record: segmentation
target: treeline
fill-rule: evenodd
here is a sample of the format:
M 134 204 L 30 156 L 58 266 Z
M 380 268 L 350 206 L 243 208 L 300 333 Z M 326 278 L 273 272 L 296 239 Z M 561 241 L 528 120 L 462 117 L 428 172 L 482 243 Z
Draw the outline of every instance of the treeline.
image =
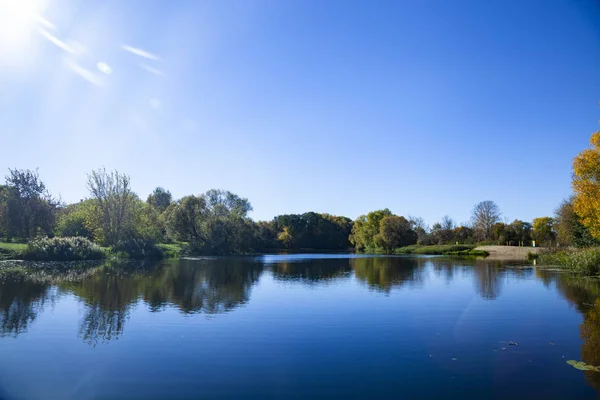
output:
M 27 242 L 40 237 L 82 237 L 105 247 L 110 247 L 126 253 L 134 253 L 140 249 L 151 251 L 153 245 L 159 243 L 182 243 L 191 252 L 199 254 L 239 254 L 280 250 L 347 250 L 351 248 L 349 238 L 353 223 L 349 218 L 311 212 L 277 216 L 271 221 L 254 221 L 247 216 L 253 208 L 248 200 L 228 191 L 211 190 L 199 195 L 189 195 L 175 201 L 169 191 L 158 186 L 144 201 L 132 191 L 129 177 L 116 171 L 97 170 L 90 173 L 87 179 L 88 197 L 77 203 L 67 205 L 50 194 L 37 171 L 10 169 L 5 184 L 0 186 L 0 240 L 12 242 Z M 51 241 L 39 242 L 36 249 L 48 246 Z
M 555 219 L 546 217 L 535 219 L 532 223 L 516 220 L 511 223 L 502 222 L 499 207 L 492 201 L 483 201 L 474 207 L 470 222 L 458 225 L 447 215 L 429 228 L 422 218 L 396 215 L 388 209 L 373 211 L 354 220 L 346 217 L 312 212 L 276 216 L 272 221 L 253 221 L 248 215 L 252 208 L 249 200 L 228 191 L 211 190 L 199 195 L 191 195 L 175 200 L 168 190 L 158 186 L 144 202 L 131 188 L 130 178 L 122 173 L 101 169 L 91 172 L 87 178 L 88 197 L 78 203 L 66 204 L 50 194 L 37 171 L 10 169 L 4 185 L 0 185 L 0 241 L 29 242 L 41 238 L 82 238 L 118 252 L 140 257 L 160 255 L 155 245 L 175 243 L 184 246 L 190 253 L 219 255 L 257 253 L 281 250 L 344 251 L 354 249 L 358 251 L 392 253 L 394 249 L 417 244 L 421 245 L 489 243 L 530 246 L 534 240 L 540 244 L 552 245 L 559 241 L 566 243 L 586 243 L 593 240 L 574 212 L 571 203 L 565 203 Z M 66 254 L 68 246 L 82 250 L 75 258 L 85 258 L 85 254 L 99 254 L 96 248 L 85 248 L 85 241 L 45 240 L 29 246 L 33 258 L 49 259 L 57 256 L 52 248 L 60 248 L 61 254 Z

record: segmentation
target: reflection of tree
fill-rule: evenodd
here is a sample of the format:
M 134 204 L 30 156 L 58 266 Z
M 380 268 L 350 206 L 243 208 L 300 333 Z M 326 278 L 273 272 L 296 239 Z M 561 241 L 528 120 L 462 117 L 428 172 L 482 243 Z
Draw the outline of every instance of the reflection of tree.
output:
M 366 283 L 372 288 L 386 292 L 388 292 L 394 287 L 401 287 L 405 285 L 413 286 L 422 284 L 424 279 L 422 265 L 423 259 L 414 258 L 392 257 L 373 257 L 369 258 L 359 258 L 351 259 L 351 265 L 353 266 L 356 278 Z
M 581 352 L 582 352 L 582 359 L 585 363 L 597 366 L 600 366 L 600 299 L 598 299 L 591 310 L 584 314 L 584 319 L 581 328 L 581 337 L 584 341 Z M 600 389 L 600 373 L 592 371 L 585 371 L 586 379 L 590 385 L 597 389 Z
M 49 295 L 49 286 L 46 284 L 27 279 L 25 274 L 15 274 L 11 276 L 4 276 L 0 281 L 0 336 L 15 336 L 26 331 L 30 323 L 34 321 L 41 310 Z
M 568 274 L 540 270 L 535 273 L 542 279 L 547 286 L 554 282 L 558 291 L 567 299 L 569 303 L 574 305 L 578 311 L 583 314 L 583 321 L 580 327 L 580 334 L 583 341 L 581 352 L 581 357 L 584 362 L 591 365 L 600 366 L 600 281 L 593 279 L 574 277 Z M 585 376 L 588 383 L 593 387 L 600 390 L 600 373 L 592 371 L 585 371 Z
M 198 261 L 184 260 L 142 265 L 136 263 L 109 265 L 78 281 L 68 281 L 60 283 L 61 289 L 71 292 L 80 298 L 85 304 L 84 316 L 80 328 L 80 334 L 85 341 L 91 344 L 117 339 L 122 333 L 130 312 L 140 298 L 147 303 L 152 311 L 158 311 L 171 304 L 186 314 L 202 312 L 211 314 L 229 311 L 248 301 L 250 289 L 258 279 L 262 271 L 262 264 L 244 262 L 240 259 Z
M 142 293 L 144 300 L 153 310 L 157 310 L 168 304 L 172 304 L 185 313 L 192 313 L 203 312 L 211 314 L 229 311 L 249 300 L 250 289 L 257 281 L 263 269 L 262 264 L 245 262 L 241 259 L 220 259 L 196 261 L 182 260 L 166 264 L 147 281 Z
M 295 281 L 308 284 L 321 283 L 341 278 L 350 276 L 352 269 L 348 259 L 339 258 L 341 259 L 325 259 L 305 260 L 297 262 L 284 262 L 271 264 L 271 268 L 274 278 L 278 280 Z
M 496 299 L 500 294 L 503 288 L 503 276 L 505 275 L 506 271 L 500 268 L 500 262 L 478 262 L 474 270 L 474 281 L 476 290 L 483 299 L 490 300 Z
M 129 314 L 130 309 L 137 301 L 139 294 L 139 287 L 142 280 L 138 274 L 130 273 L 128 266 L 110 265 L 93 275 L 80 281 L 67 283 L 61 286 L 78 296 L 85 304 L 84 316 L 80 326 L 80 334 L 85 341 L 91 344 L 109 341 L 117 338 L 122 333 L 124 324 Z

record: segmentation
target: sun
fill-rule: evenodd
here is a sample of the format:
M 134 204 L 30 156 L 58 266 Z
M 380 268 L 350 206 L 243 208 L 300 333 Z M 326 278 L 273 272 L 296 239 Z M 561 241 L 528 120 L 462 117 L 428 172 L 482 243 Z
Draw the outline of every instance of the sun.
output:
M 40 14 L 42 10 L 42 5 L 41 1 L 35 0 L 0 0 L 0 59 L 14 57 L 26 53 L 30 45 L 37 26 L 39 22 Z

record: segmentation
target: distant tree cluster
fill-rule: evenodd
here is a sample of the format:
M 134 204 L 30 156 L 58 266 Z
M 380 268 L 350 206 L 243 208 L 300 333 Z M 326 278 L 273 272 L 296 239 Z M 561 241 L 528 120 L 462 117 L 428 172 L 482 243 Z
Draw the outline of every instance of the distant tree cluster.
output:
M 583 247 L 597 244 L 599 228 L 595 230 L 593 208 L 585 205 L 587 193 L 593 193 L 594 173 L 585 163 L 594 157 L 588 152 L 576 160 L 575 196 L 561 204 L 554 217 L 539 217 L 530 222 L 516 220 L 510 223 L 501 221 L 501 213 L 497 204 L 488 200 L 474 205 L 470 223 L 457 224 L 449 215 L 429 227 L 421 217 L 395 215 L 388 209 L 376 210 L 360 216 L 354 221 L 347 217 L 313 212 L 280 215 L 269 221 L 253 221 L 248 214 L 253 209 L 249 200 L 228 191 L 214 189 L 201 194 L 174 199 L 170 192 L 159 186 L 143 201 L 132 189 L 129 176 L 102 168 L 91 172 L 87 178 L 88 197 L 77 203 L 65 204 L 51 196 L 37 171 L 10 169 L 4 185 L 0 185 L 0 240 L 25 241 L 39 237 L 83 237 L 103 246 L 126 249 L 133 247 L 143 254 L 145 243 L 184 243 L 191 251 L 201 254 L 238 254 L 281 250 L 298 251 L 345 251 L 353 248 L 358 251 L 391 253 L 397 248 L 417 244 L 422 245 L 487 243 L 518 246 L 528 246 L 534 242 L 544 246 L 557 245 Z

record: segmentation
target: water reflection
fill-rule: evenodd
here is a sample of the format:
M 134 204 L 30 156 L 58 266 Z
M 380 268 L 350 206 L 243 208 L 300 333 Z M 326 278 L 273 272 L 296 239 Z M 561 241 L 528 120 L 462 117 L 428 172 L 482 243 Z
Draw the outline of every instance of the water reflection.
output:
M 22 274 L 14 274 L 12 277 L 3 279 L 0 285 L 0 337 L 5 336 L 11 336 L 15 337 L 19 334 L 27 331 L 29 324 L 33 322 L 50 296 L 48 285 L 44 284 L 28 279 Z
M 84 265 L 48 265 L 31 268 L 0 269 L 0 336 L 16 336 L 27 331 L 46 305 L 65 295 L 73 295 L 83 303 L 83 314 L 80 321 L 79 334 L 83 341 L 92 345 L 117 339 L 123 334 L 132 310 L 141 304 L 146 305 L 151 312 L 160 312 L 168 308 L 174 308 L 185 314 L 197 313 L 216 314 L 231 311 L 250 301 L 251 292 L 267 265 L 275 281 L 314 285 L 337 282 L 349 282 L 352 276 L 370 289 L 387 294 L 398 289 L 423 287 L 429 279 L 440 278 L 449 284 L 456 279 L 471 280 L 476 293 L 483 299 L 494 300 L 501 296 L 510 279 L 537 279 L 547 286 L 552 286 L 585 317 L 581 326 L 582 348 L 582 361 L 600 366 L 600 282 L 591 280 L 574 279 L 567 275 L 528 268 L 511 268 L 497 261 L 453 259 L 447 258 L 363 257 L 359 258 L 322 258 L 278 260 L 270 263 L 259 259 L 235 258 L 204 260 L 181 260 L 145 263 L 115 263 Z M 585 375 L 592 385 L 600 389 L 600 374 L 589 372 Z
M 400 288 L 406 286 L 410 287 L 421 286 L 425 278 L 424 269 L 427 259 L 423 258 L 387 257 L 377 257 L 375 258 L 358 258 L 350 260 L 356 278 L 369 286 L 369 288 L 387 293 L 393 288 Z
M 94 345 L 116 339 L 122 334 L 131 310 L 141 302 L 147 304 L 151 312 L 158 312 L 168 307 L 174 307 L 183 313 L 198 313 L 215 314 L 229 311 L 249 301 L 251 288 L 258 280 L 263 269 L 262 263 L 248 263 L 238 260 L 213 260 L 193 261 L 187 260 L 147 263 L 108 263 L 100 266 L 63 268 L 46 267 L 29 269 L 19 268 L 2 271 L 0 283 L 0 336 L 15 336 L 26 331 L 28 327 L 37 317 L 49 297 L 74 294 L 84 305 L 83 317 L 80 323 L 80 336 L 85 342 Z
M 334 280 L 347 278 L 351 276 L 352 272 L 352 267 L 347 259 L 316 259 L 309 262 L 291 262 L 287 261 L 270 264 L 270 268 L 275 279 L 282 281 L 290 281 L 297 282 L 309 285 L 326 283 Z

